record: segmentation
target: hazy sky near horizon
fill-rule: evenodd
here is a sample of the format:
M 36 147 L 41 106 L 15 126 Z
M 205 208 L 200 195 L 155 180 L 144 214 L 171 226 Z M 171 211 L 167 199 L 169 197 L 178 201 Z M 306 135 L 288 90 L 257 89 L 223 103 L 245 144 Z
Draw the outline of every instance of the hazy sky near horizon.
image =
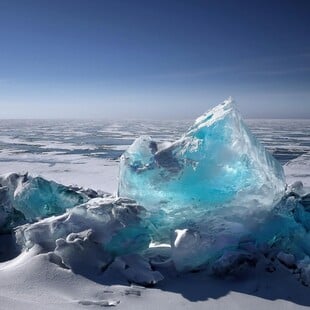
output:
M 310 118 L 310 1 L 304 0 L 286 1 L 192 0 L 129 0 L 0 0 L 0 118 L 106 118 L 121 119 L 125 118 L 182 119 L 195 117 L 229 96 L 235 99 L 243 115 L 248 118 Z

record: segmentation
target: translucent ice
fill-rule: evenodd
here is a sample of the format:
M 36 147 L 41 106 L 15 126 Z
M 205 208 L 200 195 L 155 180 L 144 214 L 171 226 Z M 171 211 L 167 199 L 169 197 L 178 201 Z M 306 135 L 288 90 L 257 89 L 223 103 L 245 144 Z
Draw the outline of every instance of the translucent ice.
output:
M 71 208 L 88 200 L 88 196 L 69 187 L 59 184 L 55 182 L 46 180 L 40 177 L 32 177 L 26 174 L 19 174 L 14 173 L 0 176 L 0 230 L 9 229 L 24 222 L 31 222 L 37 219 L 43 218 L 52 215 L 62 214 L 67 208 Z
M 287 236 L 285 224 L 296 227 L 293 220 L 281 221 L 270 215 L 275 206 L 283 196 L 285 191 L 285 179 L 282 166 L 272 157 L 252 134 L 243 121 L 231 100 L 227 100 L 200 117 L 195 122 L 182 137 L 168 146 L 158 144 L 149 137 L 143 136 L 137 139 L 122 156 L 120 165 L 118 195 L 133 199 L 148 209 L 149 233 L 154 243 L 171 243 L 171 256 L 177 270 L 195 269 L 223 257 L 219 262 L 220 267 L 230 257 L 229 261 L 240 262 L 231 258 L 230 254 L 225 254 L 226 249 L 238 249 L 240 241 L 246 239 L 257 240 L 257 244 L 264 244 L 272 241 L 279 231 Z
M 217 275 L 234 274 L 260 261 L 267 264 L 267 269 L 272 270 L 274 261 L 286 268 L 298 269 L 302 282 L 309 284 L 310 228 L 310 195 L 299 181 L 286 187 L 282 168 L 249 131 L 231 101 L 227 100 L 199 118 L 180 139 L 169 145 L 159 144 L 145 136 L 138 138 L 121 157 L 118 197 L 99 197 L 95 191 L 68 187 L 39 178 L 16 174 L 0 176 L 0 229 L 9 223 L 14 229 L 17 242 L 21 249 L 26 251 L 34 247 L 38 253 L 47 252 L 55 263 L 88 277 L 96 277 L 102 273 L 108 278 L 123 277 L 128 281 L 151 286 L 163 278 L 159 271 L 171 267 L 178 271 L 205 269 Z
M 197 119 L 193 125 L 181 138 L 168 146 L 161 146 L 147 136 L 143 136 L 137 139 L 121 157 L 118 192 L 120 196 L 133 199 L 147 208 L 152 210 L 157 209 L 174 216 L 181 213 L 188 218 L 192 216 L 193 212 L 204 210 L 211 210 L 219 206 L 228 205 L 243 205 L 249 208 L 258 206 L 272 206 L 283 194 L 285 187 L 285 180 L 282 166 L 272 157 L 252 134 L 241 118 L 232 101 L 228 99 Z

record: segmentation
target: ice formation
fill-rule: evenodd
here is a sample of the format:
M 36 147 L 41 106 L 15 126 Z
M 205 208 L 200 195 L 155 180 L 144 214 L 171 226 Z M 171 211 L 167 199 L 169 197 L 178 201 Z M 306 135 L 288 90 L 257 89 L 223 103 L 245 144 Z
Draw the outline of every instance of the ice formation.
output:
M 150 236 L 143 220 L 146 210 L 133 201 L 126 199 L 108 197 L 106 198 L 95 198 L 84 204 L 74 207 L 61 215 L 47 218 L 32 224 L 28 224 L 18 227 L 16 231 L 17 242 L 25 251 L 38 246 L 41 252 L 53 252 L 53 260 L 57 263 L 70 269 L 74 272 L 88 276 L 94 276 L 109 268 L 115 273 L 119 272 L 129 281 L 146 285 L 154 284 L 162 279 L 161 273 L 153 271 L 148 261 L 139 255 L 149 246 Z
M 15 174 L 0 176 L 0 229 L 2 233 L 14 230 L 16 241 L 23 252 L 48 253 L 49 259 L 60 266 L 89 277 L 103 277 L 110 273 L 113 278 L 122 277 L 128 281 L 151 286 L 164 278 L 160 271 L 170 267 L 180 272 L 203 269 L 218 275 L 236 274 L 245 266 L 254 266 L 259 261 L 265 263 L 267 272 L 272 272 L 279 264 L 298 273 L 302 282 L 310 286 L 310 195 L 300 181 L 286 187 L 282 168 L 249 131 L 231 101 L 227 100 L 196 120 L 193 126 L 178 140 L 170 145 L 159 145 L 149 137 L 139 137 L 121 158 L 118 197 L 99 195 L 94 191 L 64 186 L 38 177 Z
M 251 133 L 243 121 L 230 98 L 197 119 L 192 127 L 178 140 L 168 146 L 161 146 L 147 136 L 140 137 L 128 148 L 121 158 L 119 180 L 118 194 L 123 197 L 128 197 L 149 208 L 153 207 L 159 211 L 163 210 L 168 214 L 178 214 L 185 211 L 185 216 L 191 216 L 193 210 L 201 209 L 209 210 L 225 204 L 236 205 L 247 205 L 250 209 L 258 200 L 260 206 L 271 206 L 283 195 L 285 187 L 285 180 L 282 166 L 271 156 Z
M 19 224 L 26 222 L 31 222 L 37 219 L 43 218 L 52 215 L 62 214 L 67 209 L 85 202 L 89 199 L 87 195 L 83 193 L 55 182 L 46 180 L 40 177 L 32 177 L 25 174 L 17 174 L 14 173 L 0 176 L 0 230 L 10 229 Z
M 285 179 L 282 167 L 263 147 L 246 126 L 231 100 L 227 100 L 197 119 L 192 127 L 178 140 L 168 146 L 159 145 L 149 137 L 140 137 L 131 145 L 121 158 L 119 180 L 118 194 L 135 200 L 149 210 L 148 218 L 153 228 L 150 232 L 153 242 L 166 243 L 172 240 L 172 254 L 178 270 L 195 268 L 223 254 L 223 250 L 228 247 L 236 247 L 242 238 L 252 238 L 254 233 L 259 227 L 258 223 L 266 220 L 271 209 L 279 202 L 285 191 Z M 262 236 L 261 243 L 268 241 L 269 236 L 266 231 L 266 238 Z
M 88 277 L 103 277 L 107 273 L 114 278 L 118 275 L 128 281 L 145 285 L 152 285 L 163 279 L 161 272 L 163 267 L 172 266 L 179 272 L 204 269 L 219 276 L 237 273 L 248 266 L 254 266 L 259 260 L 266 265 L 266 270 L 273 270 L 276 266 L 275 261 L 296 272 L 305 284 L 310 285 L 310 270 L 309 265 L 310 257 L 310 229 L 309 194 L 299 195 L 292 191 L 288 191 L 274 208 L 265 212 L 240 215 L 238 219 L 236 213 L 232 216 L 228 213 L 218 215 L 217 219 L 197 219 L 195 223 L 181 226 L 174 230 L 168 230 L 164 220 L 161 227 L 145 208 L 128 199 L 110 197 L 94 198 L 83 204 L 67 210 L 64 214 L 46 218 L 31 224 L 26 224 L 16 228 L 16 240 L 24 252 L 34 248 L 39 253 L 50 253 L 50 259 L 61 266 Z M 167 244 L 153 242 L 160 236 Z

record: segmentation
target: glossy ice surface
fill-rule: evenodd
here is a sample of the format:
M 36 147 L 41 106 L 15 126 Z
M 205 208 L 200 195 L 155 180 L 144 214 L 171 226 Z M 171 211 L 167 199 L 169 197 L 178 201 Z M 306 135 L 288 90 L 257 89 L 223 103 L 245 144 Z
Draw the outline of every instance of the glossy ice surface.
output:
M 135 141 L 121 157 L 118 192 L 119 196 L 131 198 L 150 209 L 163 210 L 169 214 L 178 214 L 182 210 L 182 216 L 191 217 L 191 209 L 197 209 L 209 210 L 226 205 L 246 205 L 250 208 L 257 206 L 257 200 L 260 206 L 271 206 L 283 195 L 285 187 L 285 179 L 282 167 L 253 135 L 243 121 L 231 100 L 227 100 L 222 103 L 200 117 L 195 122 L 181 138 L 170 144 L 159 144 L 148 136 L 142 136 Z
M 51 181 L 46 180 L 40 177 L 33 177 L 26 174 L 19 174 L 13 173 L 6 175 L 0 175 L 0 231 L 3 230 L 12 228 L 18 224 L 21 224 L 25 222 L 30 222 L 50 216 L 60 214 L 65 212 L 67 208 L 71 208 L 82 203 L 87 201 L 89 198 L 85 195 L 61 184 Z

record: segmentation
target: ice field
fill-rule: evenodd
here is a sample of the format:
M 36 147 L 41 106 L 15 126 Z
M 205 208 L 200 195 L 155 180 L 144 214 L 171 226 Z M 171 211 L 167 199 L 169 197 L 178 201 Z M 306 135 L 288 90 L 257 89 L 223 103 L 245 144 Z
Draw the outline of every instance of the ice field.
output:
M 145 296 L 140 304 L 130 299 L 145 294 L 161 299 L 169 295 L 174 306 L 199 307 L 198 299 L 212 306 L 212 298 L 218 298 L 217 306 L 225 308 L 226 302 L 235 302 L 236 308 L 254 304 L 265 309 L 280 307 L 284 301 L 288 310 L 310 306 L 310 301 L 305 291 L 310 283 L 310 201 L 310 120 L 243 120 L 233 105 L 227 100 L 195 121 L 105 121 L 1 120 L 0 125 L 0 275 L 0 298 L 6 308 L 20 309 L 24 303 L 33 309 L 40 309 L 41 299 L 32 300 L 32 289 L 37 289 L 48 302 L 45 309 L 92 307 L 115 306 L 122 308 L 152 307 Z M 268 284 L 278 285 L 284 278 L 287 284 L 285 290 L 268 291 Z M 194 287 L 186 292 L 185 284 L 188 280 Z M 203 294 L 204 286 L 209 287 L 210 297 Z M 25 288 L 18 285 L 18 279 L 27 284 Z M 156 285 L 154 290 L 142 288 Z M 81 295 L 81 284 L 86 288 Z M 268 302 L 279 298 L 275 304 Z

